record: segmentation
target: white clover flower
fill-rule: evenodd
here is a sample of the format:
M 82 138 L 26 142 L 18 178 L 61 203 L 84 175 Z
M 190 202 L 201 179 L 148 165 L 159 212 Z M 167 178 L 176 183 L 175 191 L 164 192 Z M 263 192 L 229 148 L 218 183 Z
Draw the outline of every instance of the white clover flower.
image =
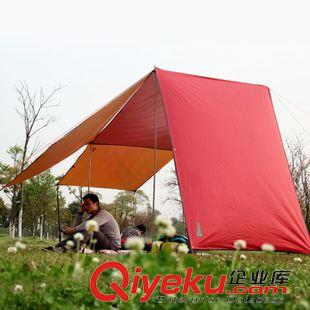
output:
M 246 248 L 246 246 L 247 244 L 245 240 L 239 239 L 235 241 L 234 244 L 235 249 L 236 249 L 238 250 L 244 248 L 242 249 Z
M 246 260 L 247 259 L 246 255 L 242 254 L 240 255 L 240 259 Z
M 76 273 L 77 274 L 82 272 L 83 270 L 82 266 L 80 262 L 76 262 L 74 266 L 74 273 Z
M 16 284 L 14 288 L 15 293 L 16 292 L 23 291 L 23 286 L 18 284 Z
M 172 224 L 172 223 L 171 219 L 163 217 L 164 216 L 157 216 L 155 220 L 155 224 L 158 228 L 158 233 L 166 236 L 171 237 L 175 235 L 176 231 L 175 227 Z
M 15 247 L 23 250 L 24 249 L 26 248 L 26 245 L 23 243 L 19 241 L 18 240 L 15 244 Z
M 123 278 L 121 273 L 119 273 L 121 272 L 117 270 L 113 270 L 111 274 L 111 278 L 115 280 L 122 280 L 122 278 Z
M 136 250 L 134 251 L 140 252 L 142 251 L 145 245 L 143 238 L 134 236 L 135 237 L 130 237 L 126 240 L 125 245 L 126 248 L 129 249 Z
M 40 288 L 44 289 L 45 287 L 46 289 L 46 283 L 45 282 L 40 284 Z
M 86 222 L 86 227 L 85 225 L 86 230 L 90 233 L 97 232 L 99 229 L 98 223 L 94 220 L 90 220 Z
M 159 227 L 158 231 L 160 235 L 161 234 L 164 235 L 168 237 L 172 237 L 176 234 L 176 230 L 174 226 L 169 226 L 165 228 L 163 227 Z
M 302 263 L 302 259 L 299 257 L 294 257 L 293 261 L 294 259 L 294 262 L 297 262 Z
M 171 219 L 167 218 L 164 217 L 159 215 L 159 216 L 156 217 L 155 221 L 155 225 L 159 227 L 160 229 L 160 227 L 165 228 L 171 227 L 172 226 L 172 222 Z
M 184 243 L 181 244 L 180 243 L 177 249 L 177 251 L 178 253 L 184 255 L 182 254 L 187 254 L 189 250 L 187 245 Z
M 68 248 L 72 248 L 74 246 L 74 242 L 72 240 L 68 240 L 66 243 L 66 244 Z
M 93 257 L 92 260 L 92 262 L 97 263 L 99 263 L 99 258 L 95 257 Z
M 17 252 L 17 248 L 15 247 L 10 247 L 7 249 L 8 253 L 16 253 Z
M 78 232 L 79 233 L 74 234 L 74 239 L 78 241 L 83 241 L 84 237 L 83 234 Z
M 263 244 L 262 244 L 261 248 L 262 250 L 267 252 L 271 252 L 275 251 L 275 247 L 271 244 L 265 243 Z

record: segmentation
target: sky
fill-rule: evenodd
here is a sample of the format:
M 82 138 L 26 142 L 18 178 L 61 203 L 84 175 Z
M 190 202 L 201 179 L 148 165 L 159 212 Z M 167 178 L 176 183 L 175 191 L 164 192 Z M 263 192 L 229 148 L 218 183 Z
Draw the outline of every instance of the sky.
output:
M 266 85 L 270 87 L 282 138 L 286 139 L 294 134 L 302 135 L 306 143 L 310 141 L 310 94 L 308 90 L 310 78 L 310 20 L 308 14 L 310 7 L 309 1 L 263 0 L 242 1 L 238 0 L 198 1 L 167 0 L 147 1 L 138 0 L 124 1 L 95 1 L 48 0 L 6 1 L 0 0 L 0 104 L 1 110 L 0 161 L 10 162 L 6 150 L 14 144 L 22 144 L 24 137 L 23 124 L 15 110 L 18 105 L 14 84 L 25 81 L 32 90 L 43 87 L 47 92 L 60 84 L 67 85 L 53 99 L 59 106 L 50 111 L 58 120 L 40 133 L 39 139 L 45 144 L 53 141 L 137 80 L 157 66 L 164 69 L 206 76 Z M 176 208 L 163 203 L 167 193 L 163 183 L 169 176 L 170 167 L 166 167 L 158 174 L 157 183 L 156 208 L 169 217 L 179 213 Z M 75 154 L 52 169 L 53 173 L 62 174 L 70 167 L 79 154 Z M 111 202 L 116 192 L 112 190 L 103 190 L 103 201 Z M 152 179 L 141 188 L 152 197 Z M 67 201 L 74 199 L 66 193 Z

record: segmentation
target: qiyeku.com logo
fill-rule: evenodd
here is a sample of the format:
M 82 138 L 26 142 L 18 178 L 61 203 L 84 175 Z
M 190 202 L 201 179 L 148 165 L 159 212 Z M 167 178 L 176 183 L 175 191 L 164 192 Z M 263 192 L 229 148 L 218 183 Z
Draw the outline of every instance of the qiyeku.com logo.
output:
M 227 295 L 233 294 L 240 295 L 249 294 L 249 295 L 274 294 L 282 293 L 287 294 L 287 287 L 282 285 L 252 285 L 248 286 L 242 285 L 236 285 L 227 291 L 225 288 L 226 284 L 233 284 L 234 282 L 228 281 L 228 275 L 220 275 L 218 282 L 214 285 L 212 275 L 205 275 L 201 274 L 193 275 L 193 267 L 187 267 L 184 277 L 178 274 L 158 274 L 151 280 L 147 274 L 142 274 L 142 267 L 135 267 L 134 275 L 130 279 L 130 273 L 126 266 L 119 262 L 111 261 L 102 264 L 96 268 L 91 277 L 90 282 L 90 288 L 91 292 L 95 298 L 103 302 L 112 302 L 119 298 L 126 303 L 129 299 L 129 296 L 137 294 L 137 292 L 141 292 L 140 302 L 147 302 L 153 295 L 158 286 L 162 295 L 174 295 L 180 293 L 185 296 L 191 292 L 197 295 L 205 294 L 210 295 L 220 294 Z M 99 278 L 104 281 L 104 278 L 99 276 L 105 271 L 109 269 L 117 270 L 120 274 L 121 278 L 119 283 L 112 279 L 109 285 L 114 293 L 106 293 L 101 291 L 98 287 Z M 197 284 L 203 284 L 203 290 Z

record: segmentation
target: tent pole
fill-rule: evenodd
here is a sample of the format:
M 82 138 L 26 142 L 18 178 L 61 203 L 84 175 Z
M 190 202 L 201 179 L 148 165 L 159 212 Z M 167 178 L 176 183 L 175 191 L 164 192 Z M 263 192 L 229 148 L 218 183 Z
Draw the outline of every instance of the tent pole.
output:
M 90 148 L 89 146 L 89 163 L 88 178 L 88 194 L 90 191 L 90 185 L 91 177 L 92 161 L 92 144 L 89 144 Z
M 160 90 L 160 99 L 163 105 L 163 109 L 164 111 L 167 124 L 168 128 L 170 141 L 172 148 L 174 165 L 175 167 L 176 177 L 178 182 L 182 208 L 183 216 L 185 223 L 185 233 L 186 231 L 188 232 L 187 228 L 187 224 L 185 216 L 183 201 L 182 196 L 181 188 L 179 180 L 179 175 L 177 166 L 175 158 L 175 149 L 172 142 L 170 130 L 167 116 L 167 112 L 166 107 L 163 100 L 162 95 Z M 159 85 L 159 91 L 160 89 L 160 83 Z M 189 234 L 188 236 L 188 237 L 190 241 Z
M 157 163 L 157 116 L 156 97 L 156 72 L 154 72 L 154 165 L 153 184 L 153 195 L 152 210 L 153 216 L 155 213 L 155 197 L 156 181 Z
M 59 194 L 59 188 L 58 184 L 56 188 L 57 206 L 57 210 L 58 226 L 59 242 L 61 241 L 61 232 L 60 228 L 61 230 L 60 217 L 60 209 Z
M 136 209 L 136 205 L 133 201 L 133 214 L 132 225 L 134 228 L 135 224 L 135 219 Z M 136 191 L 133 191 L 134 198 L 136 195 Z

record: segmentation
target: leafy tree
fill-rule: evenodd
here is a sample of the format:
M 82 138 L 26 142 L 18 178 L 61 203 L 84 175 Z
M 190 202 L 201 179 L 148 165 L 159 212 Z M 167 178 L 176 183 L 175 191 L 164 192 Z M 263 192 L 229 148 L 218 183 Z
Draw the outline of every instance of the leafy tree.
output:
M 77 200 L 76 200 L 72 202 L 68 205 L 68 209 L 69 213 L 73 216 L 72 217 L 76 216 L 76 215 L 78 211 L 81 206 L 81 202 Z
M 0 185 L 3 186 L 7 184 L 11 180 L 17 176 L 20 172 L 20 167 L 23 150 L 20 146 L 16 145 L 9 148 L 8 152 L 13 163 L 14 164 L 10 165 L 0 162 Z M 5 189 L 4 192 L 9 199 L 11 203 L 10 220 L 10 236 L 15 238 L 16 219 L 17 209 L 17 198 L 19 194 L 20 187 L 18 184 L 13 186 Z
M 116 218 L 119 224 L 121 230 L 130 225 L 135 226 L 135 216 L 137 212 L 137 206 L 145 207 L 148 211 L 150 209 L 150 205 L 148 196 L 141 190 L 137 190 L 135 193 L 131 191 L 120 191 L 116 196 L 113 202 L 113 210 L 112 212 Z
M 69 194 L 73 195 L 75 198 L 75 202 L 80 204 L 81 202 L 82 204 L 82 199 L 88 192 L 88 190 L 83 190 L 83 187 L 79 186 L 68 186 L 69 192 Z M 88 193 L 91 193 L 96 194 L 98 196 L 99 200 L 102 198 L 101 194 L 98 192 L 92 191 Z
M 78 187 L 68 186 L 69 192 L 71 194 L 75 196 L 76 202 L 82 203 L 80 202 L 82 202 L 83 194 L 83 187 L 79 186 Z
M 57 196 L 55 187 L 56 179 L 51 173 L 49 169 L 41 174 L 25 182 L 25 207 L 24 226 L 25 232 L 34 236 L 38 235 L 42 238 L 44 234 L 53 235 L 57 233 Z M 65 202 L 60 191 L 60 206 L 63 210 Z
M 182 218 L 178 219 L 176 217 L 172 217 L 171 219 L 173 224 L 174 225 L 176 229 L 176 233 L 179 234 L 185 234 L 186 232 L 186 225 Z
M 155 210 L 154 215 L 152 211 L 153 210 L 147 210 L 145 211 L 141 211 L 136 213 L 135 218 L 135 225 L 142 224 L 144 224 L 146 227 L 146 236 L 151 237 L 153 237 L 156 232 L 156 228 L 154 224 L 154 218 L 162 213 L 158 210 Z
M 4 201 L 1 197 L 0 199 L 0 227 L 5 228 L 7 228 L 9 225 L 9 210 Z

